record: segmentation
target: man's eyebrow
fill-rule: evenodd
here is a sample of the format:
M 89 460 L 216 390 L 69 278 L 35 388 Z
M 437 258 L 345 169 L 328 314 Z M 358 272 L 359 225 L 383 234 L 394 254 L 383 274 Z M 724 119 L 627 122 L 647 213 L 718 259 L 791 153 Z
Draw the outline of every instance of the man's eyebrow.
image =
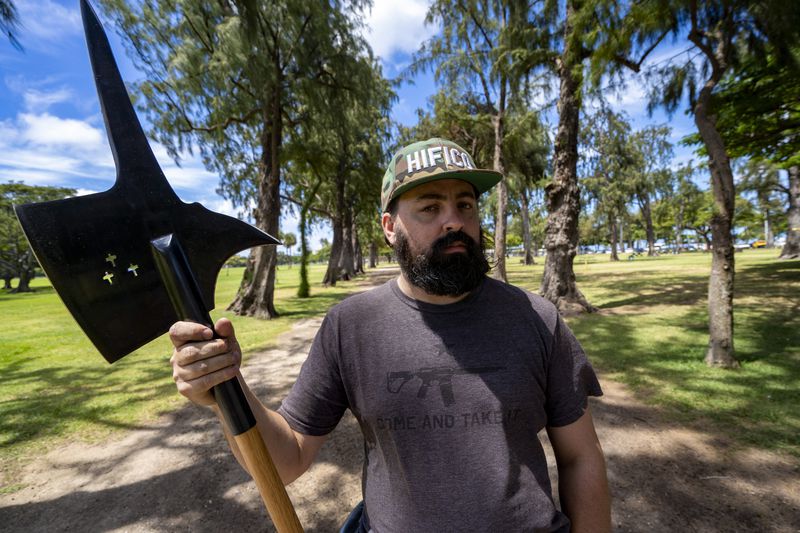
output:
M 442 200 L 446 199 L 446 195 L 439 193 L 434 192 L 430 192 L 419 195 L 413 199 L 417 201 L 432 200 Z M 467 197 L 475 200 L 475 194 L 471 191 L 464 191 L 457 194 L 456 197 L 458 199 Z

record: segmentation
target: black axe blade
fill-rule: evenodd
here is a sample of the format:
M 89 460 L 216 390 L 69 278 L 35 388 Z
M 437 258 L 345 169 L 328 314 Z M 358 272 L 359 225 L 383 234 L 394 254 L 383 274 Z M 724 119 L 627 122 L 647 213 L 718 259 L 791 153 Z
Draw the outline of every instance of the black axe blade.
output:
M 95 13 L 85 0 L 81 0 L 82 17 L 97 90 L 117 171 L 116 182 L 109 191 L 63 200 L 15 206 L 15 210 L 36 257 L 59 295 L 82 329 L 109 362 L 114 362 L 167 331 L 177 317 L 152 256 L 149 241 L 170 233 L 179 238 L 199 286 L 206 311 L 214 308 L 214 290 L 217 276 L 226 259 L 240 251 L 254 246 L 280 243 L 274 237 L 237 219 L 209 211 L 198 203 L 188 204 L 181 201 L 172 189 L 159 166 L 136 115 L 117 67 L 106 35 Z

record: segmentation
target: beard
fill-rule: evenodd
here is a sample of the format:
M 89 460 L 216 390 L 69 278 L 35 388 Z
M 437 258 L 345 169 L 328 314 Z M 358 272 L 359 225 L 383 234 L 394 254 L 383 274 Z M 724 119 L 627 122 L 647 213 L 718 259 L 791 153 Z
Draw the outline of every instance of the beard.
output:
M 470 292 L 479 286 L 489 269 L 489 264 L 484 254 L 483 237 L 482 232 L 479 243 L 462 231 L 451 232 L 436 240 L 429 249 L 416 255 L 412 253 L 408 239 L 401 229 L 396 228 L 396 239 L 394 248 L 402 271 L 411 283 L 431 295 L 448 296 L 457 296 Z M 445 249 L 458 240 L 466 246 L 466 252 L 444 253 Z

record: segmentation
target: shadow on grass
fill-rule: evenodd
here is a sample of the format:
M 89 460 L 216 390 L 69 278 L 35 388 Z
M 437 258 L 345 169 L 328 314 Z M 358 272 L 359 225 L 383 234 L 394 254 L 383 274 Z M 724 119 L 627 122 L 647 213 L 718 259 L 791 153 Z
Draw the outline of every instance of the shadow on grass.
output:
M 159 423 L 101 445 L 71 445 L 69 454 L 57 457 L 58 464 L 48 467 L 55 476 L 55 495 L 43 498 L 39 487 L 7 496 L 0 495 L 0 520 L 4 531 L 193 531 L 209 533 L 223 531 L 275 531 L 252 481 L 236 462 L 227 446 L 218 421 L 210 411 L 185 404 L 161 419 Z M 306 532 L 336 531 L 358 498 L 363 445 L 357 421 L 348 414 L 329 438 L 308 475 L 314 476 L 314 483 L 292 485 L 288 489 Z M 269 373 L 259 372 L 258 367 L 249 369 L 263 378 L 250 380 L 254 392 L 267 405 L 275 409 L 294 381 L 286 353 L 282 358 L 268 363 Z M 304 354 L 310 341 L 291 338 L 282 348 L 292 354 Z M 342 487 L 342 479 L 351 480 L 348 487 Z
M 614 294 L 602 307 L 615 312 L 577 317 L 569 322 L 597 367 L 616 376 L 632 387 L 639 398 L 666 406 L 683 422 L 699 426 L 709 424 L 741 442 L 769 449 L 784 449 L 800 457 L 800 293 L 800 262 L 771 262 L 741 267 L 737 273 L 735 300 L 735 346 L 737 359 L 744 365 L 741 369 L 730 371 L 708 368 L 703 361 L 708 340 L 706 276 L 681 276 L 678 282 L 673 278 L 620 280 L 615 276 L 594 276 L 591 283 L 603 286 L 613 280 Z M 673 306 L 666 311 L 661 305 Z
M 275 531 L 251 479 L 239 466 L 228 449 L 216 418 L 208 411 L 188 406 L 169 415 L 167 424 L 147 433 L 137 442 L 113 443 L 120 446 L 119 450 L 104 451 L 99 459 L 79 449 L 75 456 L 65 460 L 58 468 L 69 472 L 68 482 L 75 487 L 64 487 L 64 473 L 59 476 L 61 493 L 56 497 L 23 503 L 0 506 L 0 521 L 5 531 L 116 531 L 120 530 L 217 532 L 222 531 Z M 318 463 L 336 462 L 332 474 L 318 477 L 312 495 L 288 489 L 307 532 L 337 531 L 354 502 L 344 501 L 339 497 L 342 474 L 357 476 L 360 469 L 360 431 L 352 418 L 340 425 L 320 453 Z M 158 471 L 149 465 L 138 468 L 134 458 L 146 453 L 156 462 L 166 455 L 178 457 L 175 464 L 166 464 Z M 275 394 L 286 394 L 284 389 Z M 353 453 L 340 453 L 344 449 Z
M 600 308 L 607 309 L 633 305 L 638 306 L 675 305 L 692 305 L 705 301 L 707 294 L 708 275 L 686 274 L 676 277 L 666 277 L 660 272 L 645 274 L 639 273 L 635 276 L 623 276 L 619 274 L 592 274 L 592 283 L 605 287 L 614 287 L 614 292 L 620 294 L 614 299 L 600 304 Z
M 21 361 L 13 361 L 3 366 L 3 379 L 5 383 L 13 383 L 18 386 L 30 386 L 30 393 L 22 395 L 0 402 L 0 434 L 2 438 L 1 446 L 20 446 L 34 440 L 61 434 L 68 428 L 87 423 L 112 429 L 132 429 L 144 426 L 126 421 L 119 412 L 134 412 L 135 405 L 166 397 L 174 393 L 174 386 L 166 369 L 137 361 L 120 361 L 111 366 L 102 365 L 61 367 L 49 366 L 31 370 Z M 138 364 L 134 381 L 126 370 L 130 364 Z
M 52 286 L 45 286 L 43 287 L 33 287 L 30 291 L 22 292 L 13 292 L 13 290 L 4 289 L 0 289 L 0 302 L 14 300 L 26 297 L 27 296 L 38 296 L 51 294 L 55 296 L 55 291 Z

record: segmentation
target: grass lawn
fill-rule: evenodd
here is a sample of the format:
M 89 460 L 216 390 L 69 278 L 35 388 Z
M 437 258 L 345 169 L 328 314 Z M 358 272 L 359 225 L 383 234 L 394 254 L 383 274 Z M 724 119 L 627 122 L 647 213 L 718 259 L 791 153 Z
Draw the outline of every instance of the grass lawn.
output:
M 742 443 L 786 451 L 800 458 L 800 261 L 776 261 L 777 250 L 747 250 L 736 255 L 734 347 L 742 368 L 735 370 L 711 369 L 703 363 L 708 340 L 707 317 L 707 283 L 710 270 L 710 254 L 693 253 L 610 263 L 607 256 L 578 256 L 574 265 L 579 288 L 601 312 L 567 319 L 596 367 L 609 377 L 628 384 L 640 399 L 667 409 L 671 415 L 684 422 L 718 429 Z M 534 290 L 539 288 L 544 260 L 537 258 L 540 264 L 532 266 L 509 265 L 510 282 Z
M 775 250 L 749 250 L 736 254 L 735 349 L 742 368 L 732 371 L 707 368 L 703 362 L 708 335 L 706 321 L 706 294 L 710 263 L 709 254 L 695 253 L 610 263 L 607 256 L 578 256 L 575 269 L 580 289 L 601 312 L 568 319 L 596 367 L 608 377 L 628 384 L 639 399 L 664 408 L 676 419 L 720 431 L 743 443 L 800 454 L 800 261 L 777 261 Z M 22 463 L 65 438 L 98 439 L 115 430 L 139 426 L 184 401 L 175 391 L 168 362 L 171 347 L 164 336 L 110 366 L 87 340 L 45 280 L 36 279 L 34 294 L 13 295 L 0 291 L 0 306 L 6 321 L 0 344 L 0 370 L 3 380 L 0 390 L 0 492 L 15 490 L 7 475 Z M 233 316 L 239 338 L 247 352 L 268 348 L 277 334 L 288 329 L 294 320 L 323 314 L 330 306 L 359 288 L 351 282 L 330 289 L 312 285 L 312 299 L 295 298 L 299 268 L 283 268 L 278 271 L 276 305 L 282 317 L 271 322 Z M 542 275 L 542 257 L 534 267 L 508 263 L 510 282 L 537 291 Z M 231 301 L 241 279 L 241 270 L 222 271 L 217 286 L 217 307 L 222 310 Z M 312 267 L 310 279 L 321 280 L 323 265 Z M 211 314 L 215 319 L 224 313 L 218 310 Z
M 4 490 L 3 472 L 8 473 L 25 460 L 55 445 L 63 438 L 100 439 L 115 430 L 137 427 L 184 401 L 175 391 L 168 360 L 172 348 L 165 335 L 109 366 L 81 331 L 45 278 L 38 278 L 34 281 L 35 293 L 13 294 L 0 290 L 0 306 L 5 322 L 0 344 L 0 371 L 3 375 L 0 390 L 0 491 Z M 278 269 L 276 288 L 276 306 L 282 317 L 269 321 L 233 316 L 223 310 L 232 300 L 240 282 L 243 269 L 222 270 L 217 285 L 217 309 L 211 313 L 214 320 L 224 315 L 233 319 L 240 342 L 247 352 L 265 349 L 273 345 L 273 339 L 298 319 L 321 315 L 332 305 L 359 288 L 355 283 L 340 283 L 337 287 L 325 288 L 312 283 L 312 298 L 300 299 L 295 297 L 299 279 L 299 267 Z M 311 265 L 310 276 L 312 282 L 323 279 L 325 265 Z

